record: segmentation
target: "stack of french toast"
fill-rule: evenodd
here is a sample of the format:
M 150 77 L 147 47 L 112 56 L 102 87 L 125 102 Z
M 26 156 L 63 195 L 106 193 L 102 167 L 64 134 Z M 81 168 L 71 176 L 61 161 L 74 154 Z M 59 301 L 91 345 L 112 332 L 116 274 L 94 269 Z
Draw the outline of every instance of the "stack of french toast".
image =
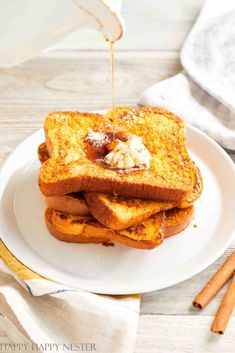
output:
M 198 168 L 191 159 L 187 151 L 184 122 L 174 114 L 161 108 L 147 107 L 138 109 L 126 108 L 113 108 L 104 114 L 73 112 L 52 112 L 46 117 L 44 126 L 45 142 L 38 147 L 38 154 L 41 164 L 39 179 L 39 187 L 46 200 L 45 222 L 50 233 L 60 241 L 79 243 L 102 243 L 109 246 L 116 242 L 139 249 L 152 249 L 159 245 L 167 238 L 184 230 L 192 221 L 194 213 L 194 203 L 200 196 L 203 186 L 201 174 Z

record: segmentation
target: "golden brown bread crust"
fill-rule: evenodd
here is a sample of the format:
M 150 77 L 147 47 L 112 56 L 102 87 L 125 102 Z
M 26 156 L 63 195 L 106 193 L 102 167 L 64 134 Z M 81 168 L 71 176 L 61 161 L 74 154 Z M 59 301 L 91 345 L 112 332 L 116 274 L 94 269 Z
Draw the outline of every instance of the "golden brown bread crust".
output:
M 73 177 L 67 180 L 59 180 L 52 183 L 45 183 L 39 178 L 39 187 L 42 193 L 46 196 L 58 196 L 74 192 L 84 191 L 89 192 L 98 192 L 122 196 L 131 198 L 132 197 L 152 199 L 167 200 L 181 200 L 186 193 L 184 190 L 178 189 L 173 190 L 169 188 L 165 187 L 158 187 L 151 185 L 143 185 L 142 183 L 138 183 L 132 182 L 130 188 L 130 183 L 122 180 L 114 180 L 107 178 L 103 177 L 102 179 L 92 175 L 87 176 L 83 174 L 80 179 Z
M 64 212 L 69 214 L 76 215 L 85 216 L 90 214 L 90 212 L 82 195 L 78 193 L 74 194 L 71 194 L 59 196 L 50 196 L 46 197 L 46 202 L 48 207 Z
M 166 211 L 166 220 L 167 218 L 164 237 L 166 238 L 172 236 L 181 232 L 190 224 L 193 218 L 194 214 L 194 206 L 189 206 L 191 207 L 181 209 L 177 208 L 170 210 Z
M 48 116 L 45 122 L 46 143 L 51 157 L 42 165 L 40 173 L 39 184 L 42 192 L 47 196 L 61 195 L 79 191 L 95 191 L 103 193 L 114 193 L 126 197 L 131 197 L 166 200 L 180 201 L 192 189 L 193 179 L 193 165 L 185 145 L 185 126 L 181 119 L 162 108 L 149 108 L 136 109 L 124 108 L 109 112 L 105 115 L 64 112 L 53 113 Z M 98 131 L 104 130 L 109 124 L 143 138 L 143 142 L 150 152 L 152 157 L 150 169 L 123 175 L 109 169 L 105 169 L 100 165 L 96 165 L 87 158 L 84 152 L 84 139 L 89 128 Z
M 188 194 L 186 198 L 180 201 L 177 207 L 180 208 L 187 208 L 193 205 L 194 202 L 201 196 L 203 189 L 203 179 L 200 170 L 196 165 L 194 162 L 193 162 L 195 166 L 195 175 L 194 180 L 195 178 L 194 185 L 194 186 L 191 192 L 189 193 Z
M 48 229 L 51 234 L 56 238 L 61 241 L 75 243 L 105 243 L 109 240 L 106 238 L 101 237 L 95 236 L 97 237 L 91 237 L 93 236 L 88 237 L 82 234 L 71 234 L 67 232 L 64 232 L 59 229 L 52 222 L 52 212 L 53 212 L 52 208 L 47 208 L 45 212 L 45 221 Z
M 71 242 L 73 238 L 79 242 L 81 234 L 82 239 L 88 238 L 92 239 L 101 238 L 119 242 L 125 245 L 139 249 L 151 249 L 161 244 L 163 240 L 165 221 L 165 214 L 162 212 L 157 215 L 150 218 L 137 226 L 118 232 L 116 232 L 103 226 L 97 221 L 91 217 L 83 217 L 70 215 L 51 209 L 47 209 L 45 218 L 48 219 L 48 214 L 51 215 L 49 227 L 48 228 L 50 232 L 53 231 L 53 235 L 59 237 L 55 234 L 60 234 L 60 240 L 66 241 L 68 233 Z

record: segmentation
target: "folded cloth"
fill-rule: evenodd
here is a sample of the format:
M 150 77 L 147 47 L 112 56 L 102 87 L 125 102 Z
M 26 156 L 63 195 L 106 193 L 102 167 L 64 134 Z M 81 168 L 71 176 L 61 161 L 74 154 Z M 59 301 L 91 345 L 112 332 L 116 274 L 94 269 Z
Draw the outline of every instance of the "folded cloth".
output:
M 52 351 L 61 352 L 74 350 L 107 353 L 127 353 L 133 352 L 139 314 L 139 307 L 140 299 L 139 295 L 114 297 L 98 295 L 67 287 L 48 280 L 35 273 L 18 261 L 0 240 L 0 323 L 9 338 L 13 343 L 21 344 L 21 351 Z
M 181 62 L 184 69 L 181 73 L 168 79 L 154 85 L 145 91 L 140 98 L 140 105 L 150 105 L 161 106 L 171 110 L 182 117 L 187 122 L 197 127 L 205 132 L 225 148 L 231 150 L 235 150 L 235 102 L 234 98 L 235 92 L 235 43 L 234 39 L 235 27 L 235 4 L 234 0 L 207 0 L 198 19 L 185 42 L 181 52 Z

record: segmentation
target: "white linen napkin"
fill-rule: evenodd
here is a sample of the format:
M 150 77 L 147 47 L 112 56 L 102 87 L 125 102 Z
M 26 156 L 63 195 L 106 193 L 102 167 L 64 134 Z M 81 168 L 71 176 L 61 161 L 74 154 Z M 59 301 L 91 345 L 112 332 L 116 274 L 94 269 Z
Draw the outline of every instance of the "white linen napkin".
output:
M 129 353 L 133 352 L 138 321 L 140 299 L 139 295 L 114 297 L 98 295 L 63 286 L 43 278 L 26 267 L 15 258 L 0 240 L 0 323 L 13 345 L 10 350 L 21 352 L 30 351 L 45 352 L 84 351 L 106 353 Z
M 186 41 L 181 52 L 181 61 L 184 71 L 175 76 L 154 85 L 145 91 L 140 98 L 139 104 L 165 107 L 179 115 L 186 121 L 204 131 L 221 145 L 230 150 L 235 150 L 235 0 L 207 0 L 205 3 L 200 15 Z

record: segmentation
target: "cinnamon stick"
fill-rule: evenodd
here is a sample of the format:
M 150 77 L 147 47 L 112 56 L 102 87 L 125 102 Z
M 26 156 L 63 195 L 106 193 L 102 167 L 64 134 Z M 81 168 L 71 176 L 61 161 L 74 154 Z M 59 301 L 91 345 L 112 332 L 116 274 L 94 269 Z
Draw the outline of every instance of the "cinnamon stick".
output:
M 215 296 L 224 285 L 232 276 L 235 270 L 235 251 L 234 251 L 220 268 L 213 276 L 203 288 L 193 301 L 193 306 L 198 308 L 201 309 L 205 307 Z
M 233 275 L 233 277 L 225 294 L 222 300 L 211 327 L 211 331 L 215 333 L 222 334 L 223 334 L 225 330 L 235 305 L 235 275 Z

